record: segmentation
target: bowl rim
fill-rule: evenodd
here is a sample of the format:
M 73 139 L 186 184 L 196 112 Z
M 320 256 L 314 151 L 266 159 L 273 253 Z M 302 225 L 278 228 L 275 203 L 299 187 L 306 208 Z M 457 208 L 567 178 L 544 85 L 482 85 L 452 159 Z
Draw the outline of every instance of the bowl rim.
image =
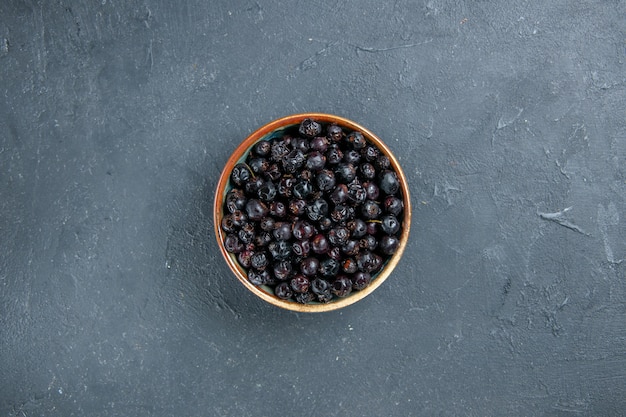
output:
M 266 302 L 283 309 L 299 312 L 325 312 L 339 309 L 355 303 L 372 293 L 386 280 L 397 265 L 402 256 L 407 244 L 411 225 L 411 203 L 407 179 L 398 161 L 387 145 L 375 134 L 368 129 L 353 121 L 344 117 L 325 113 L 298 113 L 279 118 L 263 125 L 247 136 L 230 155 L 220 175 L 217 185 L 214 200 L 213 218 L 215 235 L 222 255 L 230 269 L 244 286 L 254 294 Z M 239 264 L 234 255 L 227 252 L 224 246 L 224 233 L 221 228 L 226 190 L 232 169 L 250 149 L 257 142 L 275 131 L 297 125 L 308 118 L 324 123 L 335 123 L 344 128 L 361 132 L 367 140 L 375 144 L 389 159 L 394 170 L 399 177 L 404 206 L 402 221 L 402 229 L 399 239 L 399 245 L 396 251 L 379 272 L 378 271 L 366 289 L 352 292 L 348 297 L 336 298 L 327 303 L 316 303 L 304 304 L 293 301 L 284 300 L 251 283 L 248 279 L 244 269 Z

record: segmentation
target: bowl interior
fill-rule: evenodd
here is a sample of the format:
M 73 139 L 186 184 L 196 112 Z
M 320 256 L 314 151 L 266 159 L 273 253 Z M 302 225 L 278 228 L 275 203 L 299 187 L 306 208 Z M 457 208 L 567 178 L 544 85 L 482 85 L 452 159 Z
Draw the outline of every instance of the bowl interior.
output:
M 398 162 L 387 146 L 375 135 L 365 128 L 347 119 L 337 116 L 318 113 L 309 113 L 288 116 L 269 123 L 258 129 L 246 138 L 234 151 L 224 167 L 219 180 L 215 198 L 214 215 L 214 223 L 216 235 L 221 252 L 230 268 L 242 284 L 255 294 L 264 300 L 276 306 L 293 311 L 306 312 L 318 312 L 334 310 L 354 303 L 368 295 L 381 285 L 395 267 L 401 257 L 406 245 L 410 227 L 411 207 L 406 178 L 400 167 Z M 306 117 L 325 124 L 335 123 L 346 130 L 359 131 L 372 143 L 389 158 L 392 166 L 400 181 L 404 210 L 402 214 L 402 227 L 399 246 L 393 256 L 386 260 L 381 269 L 376 273 L 372 275 L 372 280 L 369 286 L 362 290 L 353 292 L 345 298 L 335 298 L 327 303 L 314 302 L 306 304 L 281 299 L 273 294 L 273 290 L 268 286 L 256 286 L 249 281 L 246 272 L 238 262 L 235 255 L 225 250 L 224 243 L 224 233 L 220 227 L 224 212 L 224 203 L 227 192 L 233 188 L 230 179 L 230 173 L 236 164 L 245 161 L 253 145 L 260 141 L 281 137 L 286 133 L 296 133 L 299 125 Z

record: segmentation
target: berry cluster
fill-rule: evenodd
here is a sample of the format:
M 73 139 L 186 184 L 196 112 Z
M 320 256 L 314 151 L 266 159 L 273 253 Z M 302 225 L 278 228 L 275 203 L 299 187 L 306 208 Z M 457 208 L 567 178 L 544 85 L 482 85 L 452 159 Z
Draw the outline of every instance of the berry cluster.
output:
M 391 166 L 389 158 L 357 131 L 347 132 L 336 124 L 324 125 L 312 119 L 305 119 L 299 126 L 279 137 L 258 142 L 251 148 L 245 162 L 236 164 L 230 175 L 232 187 L 225 196 L 225 215 L 221 221 L 225 249 L 236 256 L 252 284 L 270 286 L 277 297 L 302 303 L 328 302 L 335 297 L 344 297 L 369 285 L 372 278 L 397 250 L 402 227 L 401 214 L 404 208 L 398 176 Z

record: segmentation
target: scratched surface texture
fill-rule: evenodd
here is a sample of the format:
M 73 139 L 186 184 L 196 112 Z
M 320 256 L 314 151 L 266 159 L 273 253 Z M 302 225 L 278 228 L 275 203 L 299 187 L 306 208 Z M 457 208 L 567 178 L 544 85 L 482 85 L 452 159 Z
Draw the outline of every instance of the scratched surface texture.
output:
M 336 1 L 66 1 L 0 1 L 0 415 L 5 416 L 436 416 L 626 416 L 626 4 L 622 1 Z M 276 117 L 304 111 L 330 112 L 350 118 L 378 133 L 398 156 L 408 178 L 414 207 L 412 231 L 406 254 L 388 281 L 370 297 L 343 310 L 316 316 L 281 311 L 256 299 L 235 280 L 220 257 L 212 230 L 211 206 L 218 175 L 230 153 L 249 132 Z

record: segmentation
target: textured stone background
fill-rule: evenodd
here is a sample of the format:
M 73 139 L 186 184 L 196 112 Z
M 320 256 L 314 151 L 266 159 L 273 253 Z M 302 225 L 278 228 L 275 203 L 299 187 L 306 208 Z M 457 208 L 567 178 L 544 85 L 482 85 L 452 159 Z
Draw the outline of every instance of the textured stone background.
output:
M 343 1 L 66 1 L 0 1 L 0 392 L 1 416 L 101 416 L 206 415 L 234 416 L 493 415 L 626 415 L 626 4 L 622 1 Z M 279 310 L 254 298 L 229 272 L 218 251 L 212 229 L 212 201 L 217 178 L 228 156 L 248 133 L 275 117 L 316 110 L 346 116 L 378 133 L 398 155 L 411 184 L 414 223 L 406 254 L 388 281 L 370 297 L 343 310 L 319 315 L 303 315 Z

